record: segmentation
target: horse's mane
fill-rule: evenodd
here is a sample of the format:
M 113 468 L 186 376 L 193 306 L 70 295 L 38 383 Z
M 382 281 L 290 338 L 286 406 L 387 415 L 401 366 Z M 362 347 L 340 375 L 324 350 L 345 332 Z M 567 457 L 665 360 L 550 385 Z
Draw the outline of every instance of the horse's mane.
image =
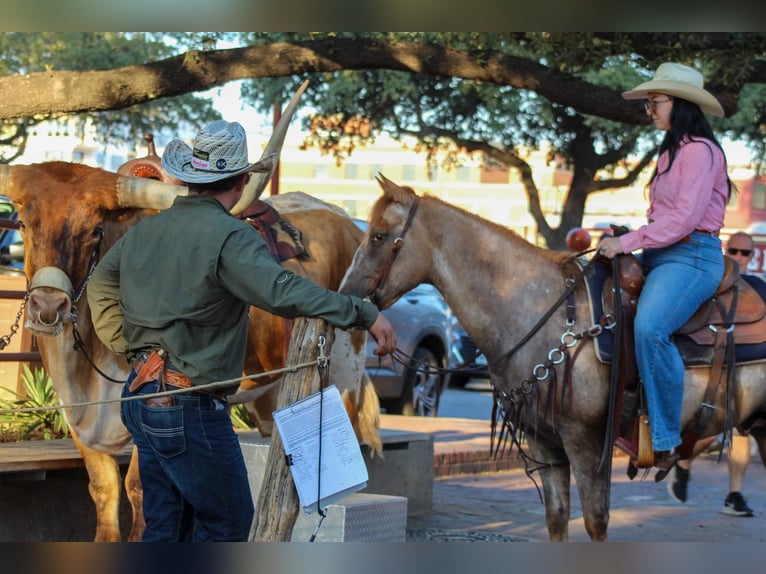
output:
M 450 203 L 430 193 L 427 192 L 421 195 L 421 199 L 438 202 L 451 210 L 459 213 L 464 217 L 473 221 L 487 228 L 492 232 L 505 238 L 509 241 L 517 243 L 522 243 L 534 249 L 537 255 L 555 264 L 566 268 L 577 256 L 568 251 L 552 250 L 541 247 L 531 243 L 517 233 L 513 230 L 503 225 L 482 217 L 459 206 Z

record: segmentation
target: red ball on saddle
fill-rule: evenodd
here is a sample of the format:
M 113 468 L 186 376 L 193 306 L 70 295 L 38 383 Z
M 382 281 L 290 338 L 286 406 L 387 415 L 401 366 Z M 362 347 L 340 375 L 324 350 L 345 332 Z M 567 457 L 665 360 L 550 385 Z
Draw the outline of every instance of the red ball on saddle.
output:
M 573 228 L 567 233 L 566 240 L 566 244 L 569 249 L 576 252 L 583 251 L 589 248 L 591 244 L 591 236 L 589 232 L 582 228 Z

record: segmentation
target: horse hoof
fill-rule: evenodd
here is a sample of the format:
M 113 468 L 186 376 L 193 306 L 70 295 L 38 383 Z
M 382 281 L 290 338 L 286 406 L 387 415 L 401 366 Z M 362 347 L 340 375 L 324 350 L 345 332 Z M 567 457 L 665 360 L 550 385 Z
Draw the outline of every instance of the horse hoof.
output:
M 632 480 L 636 477 L 638 472 L 638 468 L 630 461 L 628 464 L 627 468 L 626 473 L 629 479 Z

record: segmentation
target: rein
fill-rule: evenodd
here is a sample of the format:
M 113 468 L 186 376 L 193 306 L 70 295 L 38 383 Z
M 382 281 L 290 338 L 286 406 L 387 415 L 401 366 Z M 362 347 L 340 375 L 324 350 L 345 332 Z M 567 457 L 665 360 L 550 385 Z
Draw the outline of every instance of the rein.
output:
M 99 259 L 100 248 L 104 235 L 103 229 L 99 227 L 96 231 L 98 235 L 98 240 L 92 252 L 89 260 L 87 273 L 72 301 L 73 314 L 74 318 L 72 322 L 74 343 L 73 348 L 76 351 L 80 351 L 91 366 L 99 375 L 113 383 L 121 384 L 125 382 L 124 380 L 116 379 L 108 375 L 99 368 L 88 354 L 82 337 L 78 329 L 77 322 L 77 313 L 75 305 L 79 302 L 95 269 Z

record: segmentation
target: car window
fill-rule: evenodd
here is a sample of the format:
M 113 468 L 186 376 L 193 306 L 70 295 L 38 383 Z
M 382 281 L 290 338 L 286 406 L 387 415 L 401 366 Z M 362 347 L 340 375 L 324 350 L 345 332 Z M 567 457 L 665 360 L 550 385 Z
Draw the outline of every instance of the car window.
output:
M 17 274 L 23 270 L 23 241 L 19 230 L 17 229 L 0 227 L 0 273 L 6 273 Z M 16 215 L 15 208 L 7 197 L 0 196 L 0 219 L 9 220 L 16 220 Z

